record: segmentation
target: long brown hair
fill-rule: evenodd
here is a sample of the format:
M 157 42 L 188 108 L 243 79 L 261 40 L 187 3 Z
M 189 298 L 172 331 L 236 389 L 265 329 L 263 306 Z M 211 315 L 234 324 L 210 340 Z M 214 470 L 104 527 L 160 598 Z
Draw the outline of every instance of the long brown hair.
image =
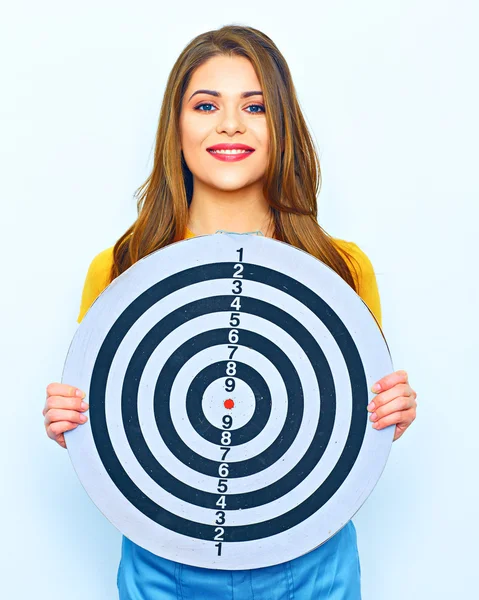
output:
M 207 60 L 218 55 L 234 55 L 248 58 L 254 67 L 262 89 L 271 149 L 264 181 L 263 192 L 272 214 L 276 238 L 310 253 L 334 270 L 358 293 L 358 286 L 350 269 L 352 265 L 356 275 L 359 264 L 343 248 L 339 249 L 333 238 L 317 222 L 317 197 L 321 183 L 319 159 L 298 102 L 289 68 L 283 56 L 270 38 L 255 28 L 236 25 L 227 25 L 218 29 L 204 33 L 191 40 L 179 56 L 169 75 L 160 112 L 152 172 L 147 179 L 136 191 L 138 218 L 118 240 L 113 247 L 113 262 L 110 275 L 110 282 L 138 260 L 160 248 L 183 239 L 187 228 L 189 207 L 193 191 L 192 175 L 185 162 L 180 147 L 179 119 L 183 96 L 194 71 Z

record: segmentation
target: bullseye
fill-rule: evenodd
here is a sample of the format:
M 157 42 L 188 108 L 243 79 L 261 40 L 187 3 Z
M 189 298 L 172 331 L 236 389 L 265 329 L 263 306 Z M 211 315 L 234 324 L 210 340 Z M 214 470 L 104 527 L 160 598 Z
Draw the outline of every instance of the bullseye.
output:
M 296 558 L 326 542 L 348 522 L 369 496 L 383 471 L 391 446 L 395 426 L 376 431 L 369 424 L 367 406 L 374 396 L 369 386 L 394 370 L 384 336 L 368 306 L 336 272 L 311 255 L 288 244 L 262 236 L 229 233 L 200 236 L 173 243 L 141 259 L 113 281 L 98 297 L 83 319 L 70 346 L 61 381 L 86 390 L 90 407 L 88 423 L 64 433 L 67 447 L 78 477 L 101 512 L 131 541 L 164 558 L 196 567 L 236 570 L 273 566 Z

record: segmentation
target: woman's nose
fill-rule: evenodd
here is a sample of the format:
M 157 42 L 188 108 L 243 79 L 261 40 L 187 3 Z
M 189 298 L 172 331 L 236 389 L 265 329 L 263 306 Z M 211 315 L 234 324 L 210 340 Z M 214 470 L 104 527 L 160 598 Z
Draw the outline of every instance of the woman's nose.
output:
M 229 135 L 233 135 L 237 132 L 245 132 L 246 127 L 241 114 L 236 110 L 227 111 L 225 110 L 222 114 L 220 119 L 217 125 L 217 132 L 220 133 L 225 132 Z

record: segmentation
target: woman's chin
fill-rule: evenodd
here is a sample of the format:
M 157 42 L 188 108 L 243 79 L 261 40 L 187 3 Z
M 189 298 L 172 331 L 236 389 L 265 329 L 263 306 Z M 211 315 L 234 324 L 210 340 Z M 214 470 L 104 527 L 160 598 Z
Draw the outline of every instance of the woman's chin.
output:
M 240 178 L 236 176 L 227 177 L 223 176 L 224 177 L 218 177 L 213 180 L 203 181 L 203 185 L 206 185 L 211 188 L 220 192 L 233 192 L 241 190 L 252 185 L 257 184 L 261 185 L 261 180 L 252 180 L 249 178 Z

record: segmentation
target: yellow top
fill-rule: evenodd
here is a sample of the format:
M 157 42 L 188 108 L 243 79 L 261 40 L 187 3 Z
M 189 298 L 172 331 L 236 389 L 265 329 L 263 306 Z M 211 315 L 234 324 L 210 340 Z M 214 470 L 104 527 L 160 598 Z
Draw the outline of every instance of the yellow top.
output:
M 341 251 L 342 247 L 358 261 L 361 272 L 359 280 L 359 295 L 367 305 L 382 328 L 382 318 L 380 300 L 375 273 L 372 264 L 367 256 L 355 243 L 333 238 Z M 109 277 L 113 256 L 113 245 L 94 257 L 89 267 L 83 289 L 79 314 L 76 321 L 80 323 L 87 311 L 99 295 L 109 284 Z M 195 237 L 194 233 L 187 229 L 185 239 Z M 352 275 L 357 283 L 356 274 Z

